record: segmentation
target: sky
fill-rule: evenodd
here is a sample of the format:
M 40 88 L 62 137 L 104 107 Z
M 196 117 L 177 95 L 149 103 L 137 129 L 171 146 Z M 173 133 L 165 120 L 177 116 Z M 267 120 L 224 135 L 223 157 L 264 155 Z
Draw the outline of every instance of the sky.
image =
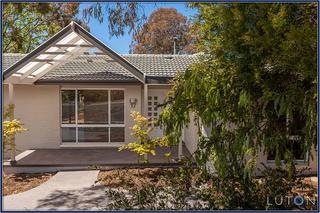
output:
M 109 47 L 118 53 L 125 54 L 129 53 L 129 46 L 132 40 L 132 36 L 127 33 L 125 35 L 117 37 L 116 36 L 110 37 L 107 22 L 107 18 L 104 18 L 104 22 L 100 24 L 98 20 L 94 19 L 90 19 L 89 25 L 91 33 Z M 155 10 L 159 8 L 176 8 L 178 12 L 188 17 L 191 17 L 196 14 L 196 10 L 187 7 L 185 3 L 181 3 L 175 2 L 177 3 L 142 3 L 146 15 L 148 16 Z M 82 10 L 87 7 L 93 3 L 81 3 L 80 6 L 79 13 L 77 14 L 77 18 L 82 19 Z

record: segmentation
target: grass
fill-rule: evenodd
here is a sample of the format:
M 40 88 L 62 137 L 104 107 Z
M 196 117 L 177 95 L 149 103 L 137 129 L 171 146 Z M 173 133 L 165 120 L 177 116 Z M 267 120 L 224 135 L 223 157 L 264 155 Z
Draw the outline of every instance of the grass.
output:
M 21 173 L 23 174 L 17 174 L 3 175 L 3 183 L 2 187 L 4 196 L 9 195 L 15 194 L 27 191 L 38 186 L 47 181 L 56 173 L 41 173 L 29 174 L 25 174 Z

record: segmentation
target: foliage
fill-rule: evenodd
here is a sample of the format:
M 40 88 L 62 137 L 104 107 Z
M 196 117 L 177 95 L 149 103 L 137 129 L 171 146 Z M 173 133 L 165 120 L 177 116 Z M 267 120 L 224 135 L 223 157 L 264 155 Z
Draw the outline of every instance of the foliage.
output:
M 105 16 L 107 17 L 108 28 L 111 36 L 120 36 L 124 35 L 124 33 L 128 31 L 129 35 L 132 32 L 137 32 L 146 20 L 146 15 L 145 17 L 144 9 L 142 5 L 136 2 L 130 2 L 126 3 L 120 2 L 114 3 L 104 3 L 106 4 L 98 3 L 94 3 L 89 6 L 83 10 L 83 17 L 87 23 L 93 18 L 97 19 L 100 23 L 100 24 L 104 22 Z
M 115 3 L 94 3 L 83 9 L 83 17 L 87 24 L 93 17 L 101 23 L 105 22 L 108 27 L 110 37 L 115 36 L 123 36 L 125 33 L 132 34 L 134 41 L 130 50 L 135 53 L 173 53 L 173 40 L 174 32 L 177 32 L 177 39 L 178 49 L 183 53 L 192 53 L 197 51 L 197 47 L 195 43 L 198 38 L 198 32 L 197 27 L 189 23 L 188 22 L 185 17 L 169 8 L 167 9 L 163 8 L 153 12 L 149 18 L 147 18 L 144 4 L 136 2 L 119 2 Z M 153 21 L 154 19 L 150 17 L 152 16 L 164 14 L 166 11 L 167 15 L 161 17 L 161 21 Z M 157 36 L 150 36 L 150 31 L 157 34 Z M 159 50 L 162 46 L 167 47 L 162 50 Z M 182 25 L 173 25 L 173 23 L 178 23 Z M 155 43 L 157 42 L 162 42 L 161 45 Z M 154 3 L 155 7 L 158 3 Z
M 316 197 L 316 189 L 302 179 L 303 177 L 292 179 L 288 178 L 288 172 L 284 170 L 267 168 L 263 171 L 263 177 L 256 178 L 249 187 L 252 192 L 248 195 L 245 188 L 235 178 L 224 179 L 211 175 L 206 174 L 201 170 L 191 167 L 187 164 L 178 169 L 164 169 L 155 173 L 149 172 L 149 176 L 154 178 L 149 180 L 143 168 L 139 173 L 143 173 L 139 177 L 139 184 L 132 181 L 136 177 L 132 177 L 130 171 L 126 170 L 119 172 L 117 178 L 122 181 L 117 183 L 118 187 L 109 186 L 106 192 L 110 201 L 102 210 L 219 210 L 227 210 L 254 209 L 259 210 L 294 209 L 298 208 L 303 209 L 315 209 L 318 205 L 303 205 L 299 207 L 293 204 L 293 199 L 286 203 L 288 197 L 292 198 L 299 194 L 304 197 L 308 196 L 314 200 Z M 271 201 L 276 197 L 282 197 L 286 200 L 278 205 Z M 269 197 L 269 204 L 267 198 L 267 197 Z
M 189 164 L 187 164 L 178 169 L 162 169 L 162 173 L 152 175 L 155 179 L 150 181 L 149 183 L 145 182 L 145 184 L 137 186 L 131 184 L 121 183 L 121 186 L 129 186 L 129 187 L 114 189 L 116 188 L 109 188 L 106 192 L 111 199 L 105 208 L 107 210 L 178 210 L 195 209 L 195 204 L 189 202 L 191 193 L 190 188 L 191 190 L 192 175 L 199 173 L 199 171 L 190 167 Z M 129 173 L 120 173 L 126 177 Z M 138 178 L 143 179 L 141 175 Z M 132 177 L 126 180 L 132 180 Z M 119 178 L 123 180 L 127 178 Z
M 151 186 L 147 186 L 139 189 L 131 188 L 128 191 L 128 193 L 120 191 L 109 189 L 107 191 L 108 196 L 112 197 L 112 201 L 107 205 L 106 209 L 111 210 L 166 210 L 170 209 L 175 210 L 179 209 L 180 210 L 184 209 L 189 205 L 185 202 L 176 202 L 177 197 L 181 199 L 182 196 L 176 196 L 176 192 L 184 195 L 186 194 L 182 191 L 173 190 L 169 188 L 162 188 Z M 126 195 L 129 194 L 130 196 Z
M 174 54 L 174 40 L 176 45 L 176 53 L 191 53 L 194 51 L 189 47 L 192 47 L 193 42 L 195 41 L 192 37 L 190 29 L 190 23 L 188 23 L 187 17 L 177 12 L 176 8 L 159 8 L 151 13 L 147 21 L 137 33 L 133 37 L 133 41 L 131 47 L 131 52 L 135 53 L 144 54 Z
M 68 25 L 77 13 L 79 7 L 79 3 L 4 3 L 3 6 L 3 51 L 13 53 L 27 53 L 31 51 L 36 47 L 49 38 L 65 26 Z M 84 26 L 85 26 L 80 20 L 74 20 Z
M 270 210 L 281 209 L 294 209 L 298 208 L 301 210 L 314 209 L 317 204 L 313 205 L 312 203 L 307 201 L 308 197 L 312 200 L 316 199 L 317 195 L 316 188 L 310 183 L 306 182 L 303 173 L 307 172 L 311 169 L 307 167 L 297 170 L 294 178 L 291 178 L 291 174 L 286 170 L 279 168 L 272 169 L 263 164 L 264 168 L 261 174 L 262 176 L 255 184 L 259 186 L 258 190 L 259 196 L 268 198 L 270 204 L 265 205 L 264 203 L 266 209 Z M 294 196 L 300 196 L 304 197 L 305 201 L 302 206 L 296 206 L 293 201 Z M 281 205 L 276 205 L 275 202 L 277 199 L 279 203 L 279 197 L 286 198 Z M 291 199 L 288 203 L 288 198 Z
M 294 172 L 294 162 L 292 140 L 287 136 L 292 131 L 302 136 L 299 143 L 303 149 L 309 151 L 316 142 L 317 117 L 316 110 L 317 93 L 316 32 L 317 6 L 313 2 L 304 4 L 192 4 L 199 11 L 198 20 L 200 39 L 199 48 L 205 53 L 198 64 L 193 65 L 185 74 L 178 75 L 173 82 L 173 88 L 170 93 L 171 98 L 167 99 L 165 108 L 160 116 L 160 122 L 169 140 L 173 143 L 177 143 L 183 129 L 190 121 L 189 115 L 193 112 L 197 124 L 201 124 L 198 131 L 200 136 L 196 158 L 197 162 L 204 166 L 208 159 L 212 161 L 217 173 L 220 178 L 234 178 L 244 187 L 249 186 L 255 170 L 257 153 L 262 149 L 267 153 L 272 152 L 276 153 L 276 163 L 280 167 L 281 153 L 286 153 L 284 159 L 290 171 Z M 304 126 L 298 128 L 294 120 L 297 114 L 307 120 Z M 201 128 L 202 124 L 211 133 L 206 136 Z M 289 122 L 282 123 L 283 117 L 288 117 Z M 246 194 L 251 192 L 247 187 Z
M 15 150 L 15 146 L 14 139 L 15 135 L 22 132 L 28 130 L 22 126 L 24 125 L 18 120 L 12 118 L 14 107 L 13 105 L 9 105 L 5 111 L 3 117 L 4 118 L 3 125 L 3 148 L 5 151 L 8 150 Z
M 134 119 L 135 123 L 133 127 L 131 127 L 132 131 L 133 131 L 131 135 L 138 139 L 138 141 L 134 142 L 124 145 L 119 148 L 119 151 L 126 150 L 130 150 L 134 152 L 138 155 L 138 161 L 142 158 L 143 162 L 148 162 L 146 155 L 148 154 L 155 155 L 156 155 L 156 147 L 161 146 L 159 147 L 168 146 L 166 137 L 160 138 L 161 137 L 152 138 L 150 137 L 150 133 L 152 132 L 154 128 L 151 124 L 155 122 L 153 121 L 148 121 L 148 119 L 140 114 L 139 112 L 134 111 L 129 115 Z

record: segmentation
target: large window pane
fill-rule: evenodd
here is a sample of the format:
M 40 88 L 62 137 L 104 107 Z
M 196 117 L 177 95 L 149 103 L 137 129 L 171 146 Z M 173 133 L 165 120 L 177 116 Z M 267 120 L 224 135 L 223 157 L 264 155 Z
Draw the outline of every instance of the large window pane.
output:
M 124 91 L 120 90 L 112 90 L 111 93 L 111 124 L 123 124 L 124 122 Z
M 107 124 L 108 122 L 108 91 L 106 90 L 78 90 L 78 123 L 83 124 Z
M 72 143 L 76 142 L 76 128 L 74 127 L 63 127 L 62 129 L 61 127 L 62 135 L 62 142 L 68 142 L 68 143 L 72 142 Z
M 304 132 L 306 124 L 306 119 L 301 113 L 294 111 L 293 110 L 292 116 L 293 117 L 289 118 L 289 135 L 293 135 L 302 137 L 303 138 L 304 138 L 305 132 Z
M 289 140 L 285 145 L 284 149 L 292 151 L 294 160 L 305 160 L 306 158 L 304 146 L 304 143 L 300 140 Z M 268 152 L 267 160 L 275 160 L 275 156 L 276 156 L 275 152 L 270 152 L 269 154 Z M 280 153 L 280 159 L 282 160 L 286 159 L 284 158 L 285 150 L 282 150 Z
M 125 131 L 123 127 L 111 127 L 110 130 L 110 142 L 125 142 Z
M 79 127 L 78 130 L 78 142 L 108 142 L 108 128 L 106 127 Z
M 75 90 L 63 90 L 61 91 L 62 101 L 62 123 L 65 124 L 74 124 L 75 122 Z

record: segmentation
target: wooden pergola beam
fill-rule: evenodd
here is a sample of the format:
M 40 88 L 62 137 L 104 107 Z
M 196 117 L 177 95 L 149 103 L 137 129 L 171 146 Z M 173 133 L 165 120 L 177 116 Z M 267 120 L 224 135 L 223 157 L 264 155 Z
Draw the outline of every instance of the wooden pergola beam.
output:
M 47 55 L 57 55 L 66 54 L 70 54 L 70 52 L 68 51 L 62 51 L 60 52 L 45 52 L 42 54 Z
M 75 58 L 82 54 L 83 51 L 86 51 L 87 48 L 83 47 L 79 48 L 78 48 L 73 55 L 67 55 L 63 56 L 65 57 L 64 59 L 60 59 L 60 62 L 62 63 L 57 63 L 53 65 L 52 65 L 48 68 L 40 73 L 36 75 L 35 76 L 32 80 L 34 82 L 36 81 L 47 73 L 51 71 L 52 69 L 57 68 L 61 66 L 67 62 L 74 59 Z
M 81 45 L 73 44 L 54 44 L 51 46 L 56 47 L 88 47 L 86 48 L 93 47 L 91 48 L 96 47 L 90 44 L 79 44 Z
M 66 60 L 64 59 L 57 59 L 51 58 L 53 59 L 35 59 L 32 61 L 37 62 L 42 62 L 46 63 L 55 62 L 61 62 Z M 72 55 L 70 54 L 64 54 L 67 55 Z
M 45 64 L 40 63 L 36 65 L 30 69 L 21 76 L 21 81 L 26 78 L 36 70 L 40 68 L 40 67 L 44 65 Z M 80 40 L 80 39 L 81 38 L 78 37 L 74 38 L 70 41 L 68 42 L 76 42 Z M 55 57 L 55 55 L 49 55 L 51 56 L 47 56 L 50 58 Z M 66 48 L 61 49 L 64 51 L 65 51 L 67 50 L 63 50 Z M 47 50 L 50 49 L 49 47 Z M 32 61 L 34 61 L 33 59 Z
M 71 55 L 74 53 L 67 51 L 63 52 L 45 52 L 42 54 L 49 55 Z M 105 53 L 101 52 L 83 52 L 84 55 L 105 55 Z
M 68 26 L 67 26 L 57 33 L 55 35 L 28 54 L 26 55 L 21 59 L 15 63 L 3 72 L 3 79 L 5 79 L 12 75 L 15 71 L 20 69 L 24 66 L 29 62 L 31 61 L 29 60 L 38 56 L 44 51 L 48 50 L 51 46 L 50 45 L 54 43 L 56 43 L 63 39 L 62 35 L 68 34 L 68 33 L 72 32 L 71 27 L 69 24 Z

